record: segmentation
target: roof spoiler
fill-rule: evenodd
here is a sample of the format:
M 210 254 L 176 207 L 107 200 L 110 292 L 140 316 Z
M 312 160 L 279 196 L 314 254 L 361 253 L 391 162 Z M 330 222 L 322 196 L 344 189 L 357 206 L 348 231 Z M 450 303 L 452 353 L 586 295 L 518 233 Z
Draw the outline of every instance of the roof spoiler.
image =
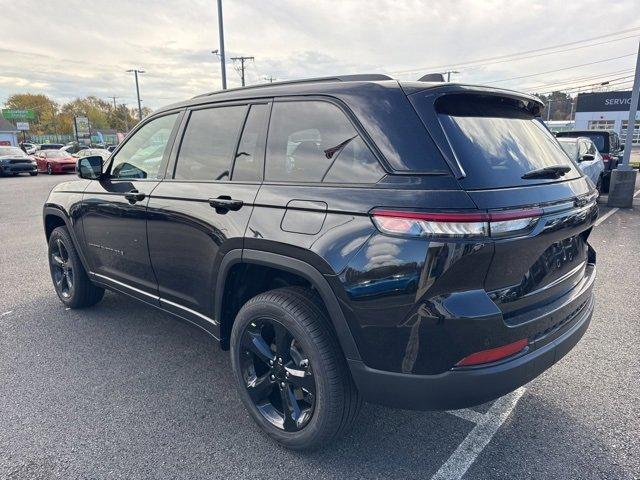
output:
M 418 81 L 423 82 L 445 82 L 444 77 L 442 73 L 431 73 L 425 75 L 418 79 Z

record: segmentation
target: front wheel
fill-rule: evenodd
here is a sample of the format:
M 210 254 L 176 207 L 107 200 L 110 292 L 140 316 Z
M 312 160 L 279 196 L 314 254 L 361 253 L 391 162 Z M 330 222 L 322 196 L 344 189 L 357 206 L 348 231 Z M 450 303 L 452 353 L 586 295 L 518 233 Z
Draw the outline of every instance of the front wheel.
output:
M 38 172 L 36 171 L 34 172 L 29 172 L 29 175 L 32 176 L 37 176 L 38 174 Z
M 66 227 L 58 227 L 53 230 L 49 239 L 49 260 L 50 272 L 57 295 L 66 306 L 72 308 L 80 308 L 92 306 L 100 301 L 104 294 L 104 289 L 98 287 L 91 282 L 84 268 Z
M 271 437 L 284 446 L 298 450 L 319 448 L 351 428 L 362 403 L 328 318 L 317 295 L 309 289 L 286 287 L 259 294 L 244 305 L 236 317 L 231 334 L 232 366 L 242 401 L 257 424 Z

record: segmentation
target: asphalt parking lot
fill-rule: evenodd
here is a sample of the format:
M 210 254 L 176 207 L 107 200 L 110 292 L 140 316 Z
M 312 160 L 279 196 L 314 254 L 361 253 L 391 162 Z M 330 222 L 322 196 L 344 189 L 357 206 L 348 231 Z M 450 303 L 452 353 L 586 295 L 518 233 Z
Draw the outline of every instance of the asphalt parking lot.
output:
M 74 176 L 0 178 L 0 453 L 0 479 L 223 478 L 317 478 L 612 479 L 639 479 L 640 471 L 640 193 L 632 210 L 611 210 L 602 204 L 600 222 L 589 239 L 598 253 L 597 304 L 592 323 L 583 340 L 561 362 L 527 386 L 491 404 L 459 412 L 410 412 L 366 405 L 352 434 L 324 450 L 307 454 L 287 452 L 262 435 L 243 408 L 233 387 L 229 359 L 205 334 L 158 311 L 111 292 L 94 308 L 77 311 L 66 310 L 55 295 L 49 276 L 40 207 L 53 185 Z

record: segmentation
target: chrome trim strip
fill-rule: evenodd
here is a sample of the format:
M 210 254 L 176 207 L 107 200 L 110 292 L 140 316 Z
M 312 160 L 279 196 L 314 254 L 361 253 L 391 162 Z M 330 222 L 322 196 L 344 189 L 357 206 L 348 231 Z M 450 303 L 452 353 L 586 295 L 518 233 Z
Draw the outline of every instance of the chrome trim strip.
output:
M 219 324 L 215 320 L 200 313 L 184 306 L 179 304 L 160 297 L 159 299 L 161 303 L 165 303 L 190 313 L 191 314 L 203 319 L 215 325 Z
M 137 288 L 131 286 L 125 283 L 118 281 L 107 276 L 95 273 L 91 273 L 96 277 L 98 277 L 133 291 L 151 298 L 155 300 L 159 300 L 160 298 L 159 296 L 150 294 L 144 291 Z

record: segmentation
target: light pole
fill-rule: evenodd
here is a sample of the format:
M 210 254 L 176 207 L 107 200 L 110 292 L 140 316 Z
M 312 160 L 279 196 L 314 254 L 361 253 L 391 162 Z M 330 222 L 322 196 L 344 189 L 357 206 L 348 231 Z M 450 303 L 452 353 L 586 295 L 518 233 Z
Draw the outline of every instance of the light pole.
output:
M 133 72 L 135 77 L 135 81 L 137 98 L 138 108 L 139 118 L 140 122 L 143 118 L 142 113 L 140 95 L 139 90 L 139 86 L 138 75 L 141 74 L 145 73 L 145 70 L 141 69 L 131 69 L 126 71 L 129 73 Z
M 456 74 L 461 73 L 458 71 L 447 71 L 442 73 L 447 75 L 447 82 L 450 82 L 451 74 Z
M 633 136 L 636 120 L 636 116 L 638 105 L 640 98 L 640 44 L 639 44 L 634 81 L 631 98 L 626 137 L 622 163 L 615 169 L 611 172 L 610 189 L 608 199 L 608 206 L 616 207 L 629 208 L 633 206 L 633 199 L 637 172 L 630 167 L 629 163 L 633 140 Z
M 223 21 L 222 4 L 222 0 L 217 0 L 218 17 L 220 54 L 221 70 L 222 88 L 225 89 L 227 88 L 226 74 L 225 53 L 224 38 Z
M 548 102 L 547 117 L 547 121 L 551 120 L 550 119 L 551 107 L 552 100 L 549 99 Z

